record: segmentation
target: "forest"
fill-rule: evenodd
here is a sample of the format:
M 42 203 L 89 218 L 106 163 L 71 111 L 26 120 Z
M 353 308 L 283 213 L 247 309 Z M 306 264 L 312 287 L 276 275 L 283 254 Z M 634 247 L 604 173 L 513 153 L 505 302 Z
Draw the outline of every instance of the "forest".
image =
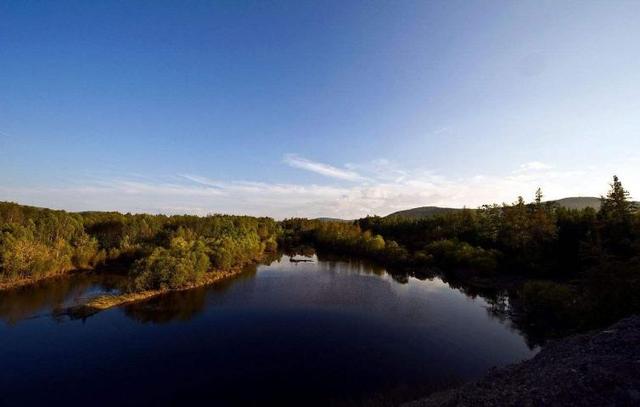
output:
M 533 203 L 528 203 L 520 196 L 514 204 L 486 205 L 479 208 L 438 214 L 420 219 L 404 219 L 396 217 L 366 217 L 350 223 L 300 219 L 288 219 L 283 222 L 281 239 L 284 245 L 309 245 L 328 252 L 367 257 L 392 269 L 433 270 L 465 280 L 482 279 L 485 284 L 499 285 L 501 281 L 517 279 L 520 310 L 530 324 L 555 325 L 565 331 L 578 331 L 606 325 L 630 314 L 640 312 L 640 213 L 631 201 L 620 180 L 614 176 L 611 188 L 601 199 L 601 209 L 568 209 L 543 201 L 542 191 L 538 188 Z
M 72 213 L 0 202 L 0 288 L 79 270 L 115 270 L 128 273 L 130 291 L 183 288 L 195 285 L 209 273 L 236 268 L 259 260 L 266 254 L 280 249 L 293 250 L 306 245 L 327 253 L 348 255 L 370 259 L 392 270 L 431 271 L 468 280 L 479 279 L 497 286 L 505 279 L 517 279 L 520 310 L 529 323 L 552 324 L 573 330 L 583 330 L 608 324 L 630 314 L 640 312 L 640 215 L 618 177 L 614 177 L 609 191 L 601 199 L 601 209 L 568 209 L 544 201 L 540 188 L 530 204 L 520 197 L 512 204 L 490 205 L 415 219 L 368 217 L 349 222 L 292 218 L 279 222 L 269 218 L 224 215 L 196 216 L 174 216 L 101 212 Z
M 0 285 L 9 286 L 16 283 L 33 281 L 77 270 L 102 269 L 125 270 L 131 278 L 130 290 L 173 289 L 196 284 L 206 273 L 234 268 L 260 259 L 266 252 L 276 251 L 279 226 L 273 219 L 242 216 L 214 215 L 204 217 L 124 214 L 113 212 L 97 212 L 75 213 L 23 206 L 13 203 L 0 203 Z

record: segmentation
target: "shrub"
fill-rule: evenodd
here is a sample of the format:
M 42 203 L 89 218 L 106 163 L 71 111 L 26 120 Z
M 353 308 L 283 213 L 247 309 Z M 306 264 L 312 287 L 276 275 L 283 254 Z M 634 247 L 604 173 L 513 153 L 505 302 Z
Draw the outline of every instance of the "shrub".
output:
M 157 248 L 146 258 L 141 259 L 136 262 L 132 270 L 133 278 L 133 286 L 135 290 L 164 289 L 173 289 L 185 287 L 198 283 L 210 267 L 210 263 L 205 243 L 202 239 L 188 241 L 181 237 L 176 237 L 171 240 L 169 248 Z
M 67 271 L 73 268 L 71 257 L 73 249 L 67 241 L 59 237 L 49 242 L 42 242 L 35 237 L 34 224 L 27 227 L 16 225 L 4 227 L 5 231 L 0 236 L 0 270 L 0 280 L 5 281 L 27 278 L 41 278 Z
M 497 267 L 497 258 L 498 252 L 494 250 L 487 250 L 480 247 L 472 246 L 468 243 L 455 240 L 443 239 L 428 244 L 425 248 L 425 252 L 433 256 L 436 262 L 442 266 L 447 268 L 464 266 L 462 267 L 468 267 L 485 272 L 494 271 Z
M 534 321 L 542 321 L 545 323 L 556 324 L 575 320 L 576 296 L 575 292 L 569 286 L 549 281 L 530 281 L 524 284 L 522 291 L 522 306 L 528 318 Z

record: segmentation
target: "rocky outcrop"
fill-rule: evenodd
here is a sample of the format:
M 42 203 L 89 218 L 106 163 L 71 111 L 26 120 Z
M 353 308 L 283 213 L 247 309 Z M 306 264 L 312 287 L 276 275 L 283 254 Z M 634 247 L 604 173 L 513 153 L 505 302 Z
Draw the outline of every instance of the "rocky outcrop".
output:
M 406 407 L 458 406 L 634 406 L 640 406 L 640 316 L 634 316 L 620 321 L 604 331 L 575 336 L 551 342 L 537 355 L 531 360 L 499 369 L 495 369 L 479 380 L 448 391 L 434 394 L 427 398 L 406 404 Z

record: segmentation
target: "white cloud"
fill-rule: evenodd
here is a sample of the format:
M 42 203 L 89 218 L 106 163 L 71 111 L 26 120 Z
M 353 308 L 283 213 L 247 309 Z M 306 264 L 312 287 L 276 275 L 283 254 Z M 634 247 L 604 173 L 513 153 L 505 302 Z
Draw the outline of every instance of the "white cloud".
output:
M 190 213 L 202 215 L 213 213 L 243 214 L 281 218 L 297 216 L 355 218 L 371 214 L 384 215 L 398 210 L 421 206 L 476 207 L 486 203 L 514 202 L 519 194 L 532 201 L 536 187 L 541 186 L 547 200 L 571 196 L 597 196 L 606 192 L 611 175 L 618 174 L 627 189 L 640 195 L 640 180 L 637 176 L 637 160 L 621 162 L 615 167 L 602 166 L 580 170 L 545 169 L 523 172 L 520 167 L 508 174 L 499 176 L 482 174 L 461 178 L 451 178 L 422 169 L 404 169 L 390 161 L 379 160 L 368 163 L 349 165 L 349 169 L 358 175 L 360 180 L 341 185 L 274 183 L 247 181 L 216 181 L 200 175 L 189 174 L 163 179 L 116 178 L 88 181 L 60 187 L 24 188 L 0 187 L 0 200 L 10 200 L 26 204 L 78 211 L 85 210 L 117 210 L 123 212 L 176 213 Z
M 553 168 L 552 166 L 539 161 L 533 161 L 522 164 L 517 171 L 520 172 L 535 171 L 539 171 L 548 170 Z
M 286 154 L 283 161 L 292 167 L 316 173 L 327 177 L 350 181 L 361 181 L 365 179 L 354 171 L 347 169 L 342 169 L 326 164 L 312 161 L 294 154 Z
M 208 186 L 216 188 L 220 188 L 222 184 L 218 181 L 212 180 L 208 178 L 197 175 L 187 174 L 180 174 L 180 177 L 193 182 L 197 184 Z
M 369 174 L 371 178 L 381 181 L 387 181 L 400 182 L 406 179 L 407 175 L 407 171 L 403 170 L 396 164 L 386 159 L 377 159 L 367 163 L 363 163 L 357 164 L 353 163 L 349 163 L 344 166 L 353 171 L 365 172 Z

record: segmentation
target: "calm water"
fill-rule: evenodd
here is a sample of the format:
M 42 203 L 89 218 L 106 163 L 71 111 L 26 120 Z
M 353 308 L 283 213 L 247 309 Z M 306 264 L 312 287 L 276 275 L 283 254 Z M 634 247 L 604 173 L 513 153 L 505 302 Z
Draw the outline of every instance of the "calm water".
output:
M 280 261 L 255 269 L 221 285 L 169 295 L 142 304 L 105 311 L 81 321 L 55 316 L 55 309 L 100 292 L 117 290 L 117 279 L 86 275 L 51 281 L 31 289 L 0 293 L 0 405 L 63 404 L 174 404 L 201 401 L 214 405 L 316 404 L 321 405 L 386 398 L 391 394 L 426 391 L 457 379 L 476 378 L 489 368 L 529 358 L 536 352 L 528 347 L 522 335 L 489 311 L 489 304 L 479 297 L 471 298 L 438 279 L 394 278 L 382 270 L 357 262 L 318 261 L 314 256 L 312 263 L 292 263 L 284 256 Z

